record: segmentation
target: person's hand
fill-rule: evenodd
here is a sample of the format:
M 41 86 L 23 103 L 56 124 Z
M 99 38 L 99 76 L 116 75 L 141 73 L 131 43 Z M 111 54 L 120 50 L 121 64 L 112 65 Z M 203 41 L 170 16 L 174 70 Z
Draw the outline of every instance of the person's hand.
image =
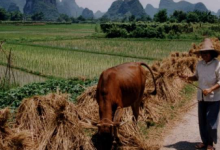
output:
M 210 89 L 206 89 L 202 91 L 204 95 L 205 96 L 206 96 L 211 93 L 212 93 L 212 90 Z

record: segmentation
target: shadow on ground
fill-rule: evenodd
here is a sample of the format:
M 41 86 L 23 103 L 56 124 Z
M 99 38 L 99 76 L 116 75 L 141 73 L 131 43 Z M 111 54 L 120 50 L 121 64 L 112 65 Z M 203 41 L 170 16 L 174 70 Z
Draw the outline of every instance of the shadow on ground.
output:
M 195 145 L 199 143 L 193 143 L 185 141 L 181 141 L 174 144 L 170 145 L 166 145 L 163 147 L 170 148 L 177 150 L 195 150 Z

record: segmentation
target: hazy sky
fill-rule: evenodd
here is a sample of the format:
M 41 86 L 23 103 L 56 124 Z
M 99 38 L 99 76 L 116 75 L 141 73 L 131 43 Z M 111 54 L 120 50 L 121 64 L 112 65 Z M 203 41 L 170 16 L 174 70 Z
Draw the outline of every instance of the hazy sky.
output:
M 103 11 L 101 12 L 106 12 L 111 5 L 114 0 L 76 0 L 76 2 L 79 6 L 84 8 L 86 7 L 92 10 L 93 10 L 94 14 L 97 10 Z M 217 12 L 220 8 L 220 0 L 184 0 L 192 3 L 203 2 L 209 10 L 211 10 Z M 140 0 L 144 8 L 145 8 L 147 4 L 151 4 L 158 9 L 160 0 Z M 179 2 L 181 0 L 174 0 L 175 2 Z

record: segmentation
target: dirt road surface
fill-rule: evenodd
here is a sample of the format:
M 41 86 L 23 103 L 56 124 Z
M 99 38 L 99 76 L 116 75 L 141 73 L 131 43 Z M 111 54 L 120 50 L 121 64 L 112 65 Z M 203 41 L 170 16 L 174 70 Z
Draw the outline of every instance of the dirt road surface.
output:
M 198 105 L 196 104 L 190 111 L 186 113 L 181 122 L 175 125 L 175 126 L 169 133 L 166 137 L 165 136 L 163 147 L 159 150 L 195 150 L 194 146 L 196 145 L 194 144 L 201 142 L 201 139 L 199 134 L 198 119 Z M 219 140 L 218 138 L 218 143 L 215 145 L 216 149 L 216 150 L 220 150 L 220 139 Z M 220 124 L 218 128 L 219 132 L 220 132 Z M 217 134 L 220 135 L 220 133 L 219 133 Z

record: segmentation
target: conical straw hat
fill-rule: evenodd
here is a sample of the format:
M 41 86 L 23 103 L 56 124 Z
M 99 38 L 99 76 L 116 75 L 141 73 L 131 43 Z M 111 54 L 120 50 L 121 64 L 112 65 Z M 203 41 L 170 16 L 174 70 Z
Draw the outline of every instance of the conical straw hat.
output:
M 220 53 L 220 51 L 215 49 L 212 43 L 211 39 L 207 38 L 205 38 L 202 44 L 202 48 L 199 50 L 194 52 L 195 54 L 199 54 L 204 51 L 216 51 L 219 55 Z

